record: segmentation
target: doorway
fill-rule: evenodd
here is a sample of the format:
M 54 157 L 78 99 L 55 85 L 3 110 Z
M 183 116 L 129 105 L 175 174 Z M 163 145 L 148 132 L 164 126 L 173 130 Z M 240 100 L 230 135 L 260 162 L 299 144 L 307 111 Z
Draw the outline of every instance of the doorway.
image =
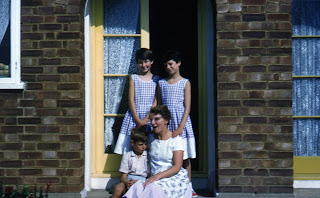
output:
M 180 71 L 182 76 L 190 80 L 192 88 L 191 109 L 190 115 L 192 122 L 197 148 L 197 157 L 199 155 L 199 151 L 198 144 L 199 146 L 198 107 L 198 38 L 198 27 L 197 20 L 198 14 L 197 12 L 198 2 L 190 0 L 177 0 L 173 1 L 167 0 L 162 1 L 149 1 L 150 37 L 150 48 L 153 52 L 155 56 L 155 60 L 152 68 L 154 74 L 164 77 L 166 73 L 161 60 L 162 55 L 169 49 L 178 49 L 182 54 L 182 63 Z M 192 161 L 192 171 L 199 171 L 198 157 Z

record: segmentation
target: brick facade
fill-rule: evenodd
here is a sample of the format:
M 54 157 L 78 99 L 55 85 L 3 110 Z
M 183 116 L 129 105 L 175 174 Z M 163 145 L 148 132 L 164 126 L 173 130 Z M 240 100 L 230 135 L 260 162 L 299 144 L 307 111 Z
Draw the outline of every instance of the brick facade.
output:
M 217 85 L 218 97 L 218 174 L 219 192 L 258 193 L 293 193 L 293 178 L 292 107 L 292 84 L 291 77 L 292 73 L 291 56 L 291 0 L 216 0 L 217 14 L 216 20 L 217 38 L 217 72 L 218 80 Z
M 47 0 L 21 0 L 21 71 L 22 81 L 26 83 L 25 91 L 13 91 L 1 90 L 0 95 L 0 132 L 0 178 L 4 185 L 20 185 L 25 184 L 42 186 L 48 183 L 52 184 L 51 192 L 78 192 L 82 190 L 84 185 L 84 46 L 83 24 L 84 16 L 84 1 L 78 0 L 65 0 L 61 1 Z
M 293 175 L 292 131 L 291 54 L 291 0 L 216 0 L 217 15 L 216 20 L 216 36 L 217 84 L 218 156 L 218 192 L 259 193 L 292 193 Z M 16 91 L 0 90 L 0 180 L 6 185 L 36 184 L 40 186 L 50 182 L 52 186 L 51 192 L 80 192 L 84 186 L 84 91 L 84 52 L 83 17 L 85 0 L 21 0 L 21 61 L 22 81 L 26 83 L 26 90 Z

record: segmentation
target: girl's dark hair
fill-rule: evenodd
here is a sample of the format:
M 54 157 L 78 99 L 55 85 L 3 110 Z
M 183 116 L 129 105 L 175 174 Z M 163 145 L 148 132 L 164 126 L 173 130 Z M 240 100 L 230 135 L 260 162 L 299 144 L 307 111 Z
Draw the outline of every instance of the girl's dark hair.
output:
M 167 106 L 163 105 L 159 105 L 159 106 L 152 107 L 149 113 L 152 114 L 157 115 L 155 114 L 160 114 L 165 120 L 169 121 L 171 118 L 171 114 Z
M 153 61 L 154 59 L 154 58 L 153 54 L 151 50 L 146 48 L 142 48 L 140 49 L 136 52 L 135 57 L 136 62 L 138 62 L 139 58 L 141 60 L 145 60 L 150 59 L 148 60 Z
M 131 131 L 131 135 L 130 133 L 131 139 L 134 143 L 139 142 L 148 143 L 149 139 L 147 135 L 146 136 L 146 131 L 145 127 L 135 127 L 137 128 L 132 128 Z
M 179 62 L 183 61 L 182 60 L 182 56 L 180 51 L 178 50 L 169 50 L 163 55 L 162 60 L 162 62 L 165 63 L 171 60 L 173 60 L 178 63 Z

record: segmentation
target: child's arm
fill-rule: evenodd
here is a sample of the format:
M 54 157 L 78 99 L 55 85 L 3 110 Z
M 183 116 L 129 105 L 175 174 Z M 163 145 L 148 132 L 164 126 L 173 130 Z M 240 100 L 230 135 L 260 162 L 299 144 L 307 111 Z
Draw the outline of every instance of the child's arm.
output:
M 186 83 L 184 91 L 184 104 L 185 108 L 183 116 L 179 126 L 173 133 L 172 136 L 175 137 L 182 134 L 183 130 L 184 127 L 189 115 L 191 108 L 191 84 L 189 80 Z
M 131 76 L 130 75 L 129 84 L 129 94 L 128 98 L 129 102 L 129 107 L 133 118 L 135 122 L 138 127 L 146 125 L 148 122 L 148 121 L 145 123 L 146 122 L 140 119 L 139 118 L 136 111 L 135 100 L 135 91 L 134 82 Z
M 128 186 L 127 176 L 127 173 L 123 173 L 121 172 L 120 182 L 124 183 L 128 190 L 129 187 Z

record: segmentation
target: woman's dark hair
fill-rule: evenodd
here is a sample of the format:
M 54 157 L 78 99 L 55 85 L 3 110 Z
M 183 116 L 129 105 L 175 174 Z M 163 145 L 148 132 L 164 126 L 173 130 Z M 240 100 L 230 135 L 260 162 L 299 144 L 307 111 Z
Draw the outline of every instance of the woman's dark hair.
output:
M 160 114 L 165 120 L 169 121 L 171 118 L 171 114 L 167 106 L 163 105 L 159 105 L 159 106 L 152 107 L 149 113 L 152 114 L 157 115 L 155 114 Z
M 146 48 L 142 48 L 138 50 L 135 55 L 135 59 L 138 64 L 138 60 L 140 59 L 141 60 L 145 60 L 150 59 L 148 60 L 153 61 L 154 59 L 154 58 L 153 54 L 151 50 Z
M 163 55 L 162 60 L 162 62 L 165 63 L 171 60 L 173 60 L 177 63 L 182 61 L 182 56 L 180 51 L 178 50 L 169 50 Z
M 133 128 L 131 129 L 131 133 L 130 135 L 131 139 L 134 143 L 139 142 L 148 143 L 149 139 L 147 135 L 146 136 L 146 131 L 145 127 L 135 127 L 137 128 Z

